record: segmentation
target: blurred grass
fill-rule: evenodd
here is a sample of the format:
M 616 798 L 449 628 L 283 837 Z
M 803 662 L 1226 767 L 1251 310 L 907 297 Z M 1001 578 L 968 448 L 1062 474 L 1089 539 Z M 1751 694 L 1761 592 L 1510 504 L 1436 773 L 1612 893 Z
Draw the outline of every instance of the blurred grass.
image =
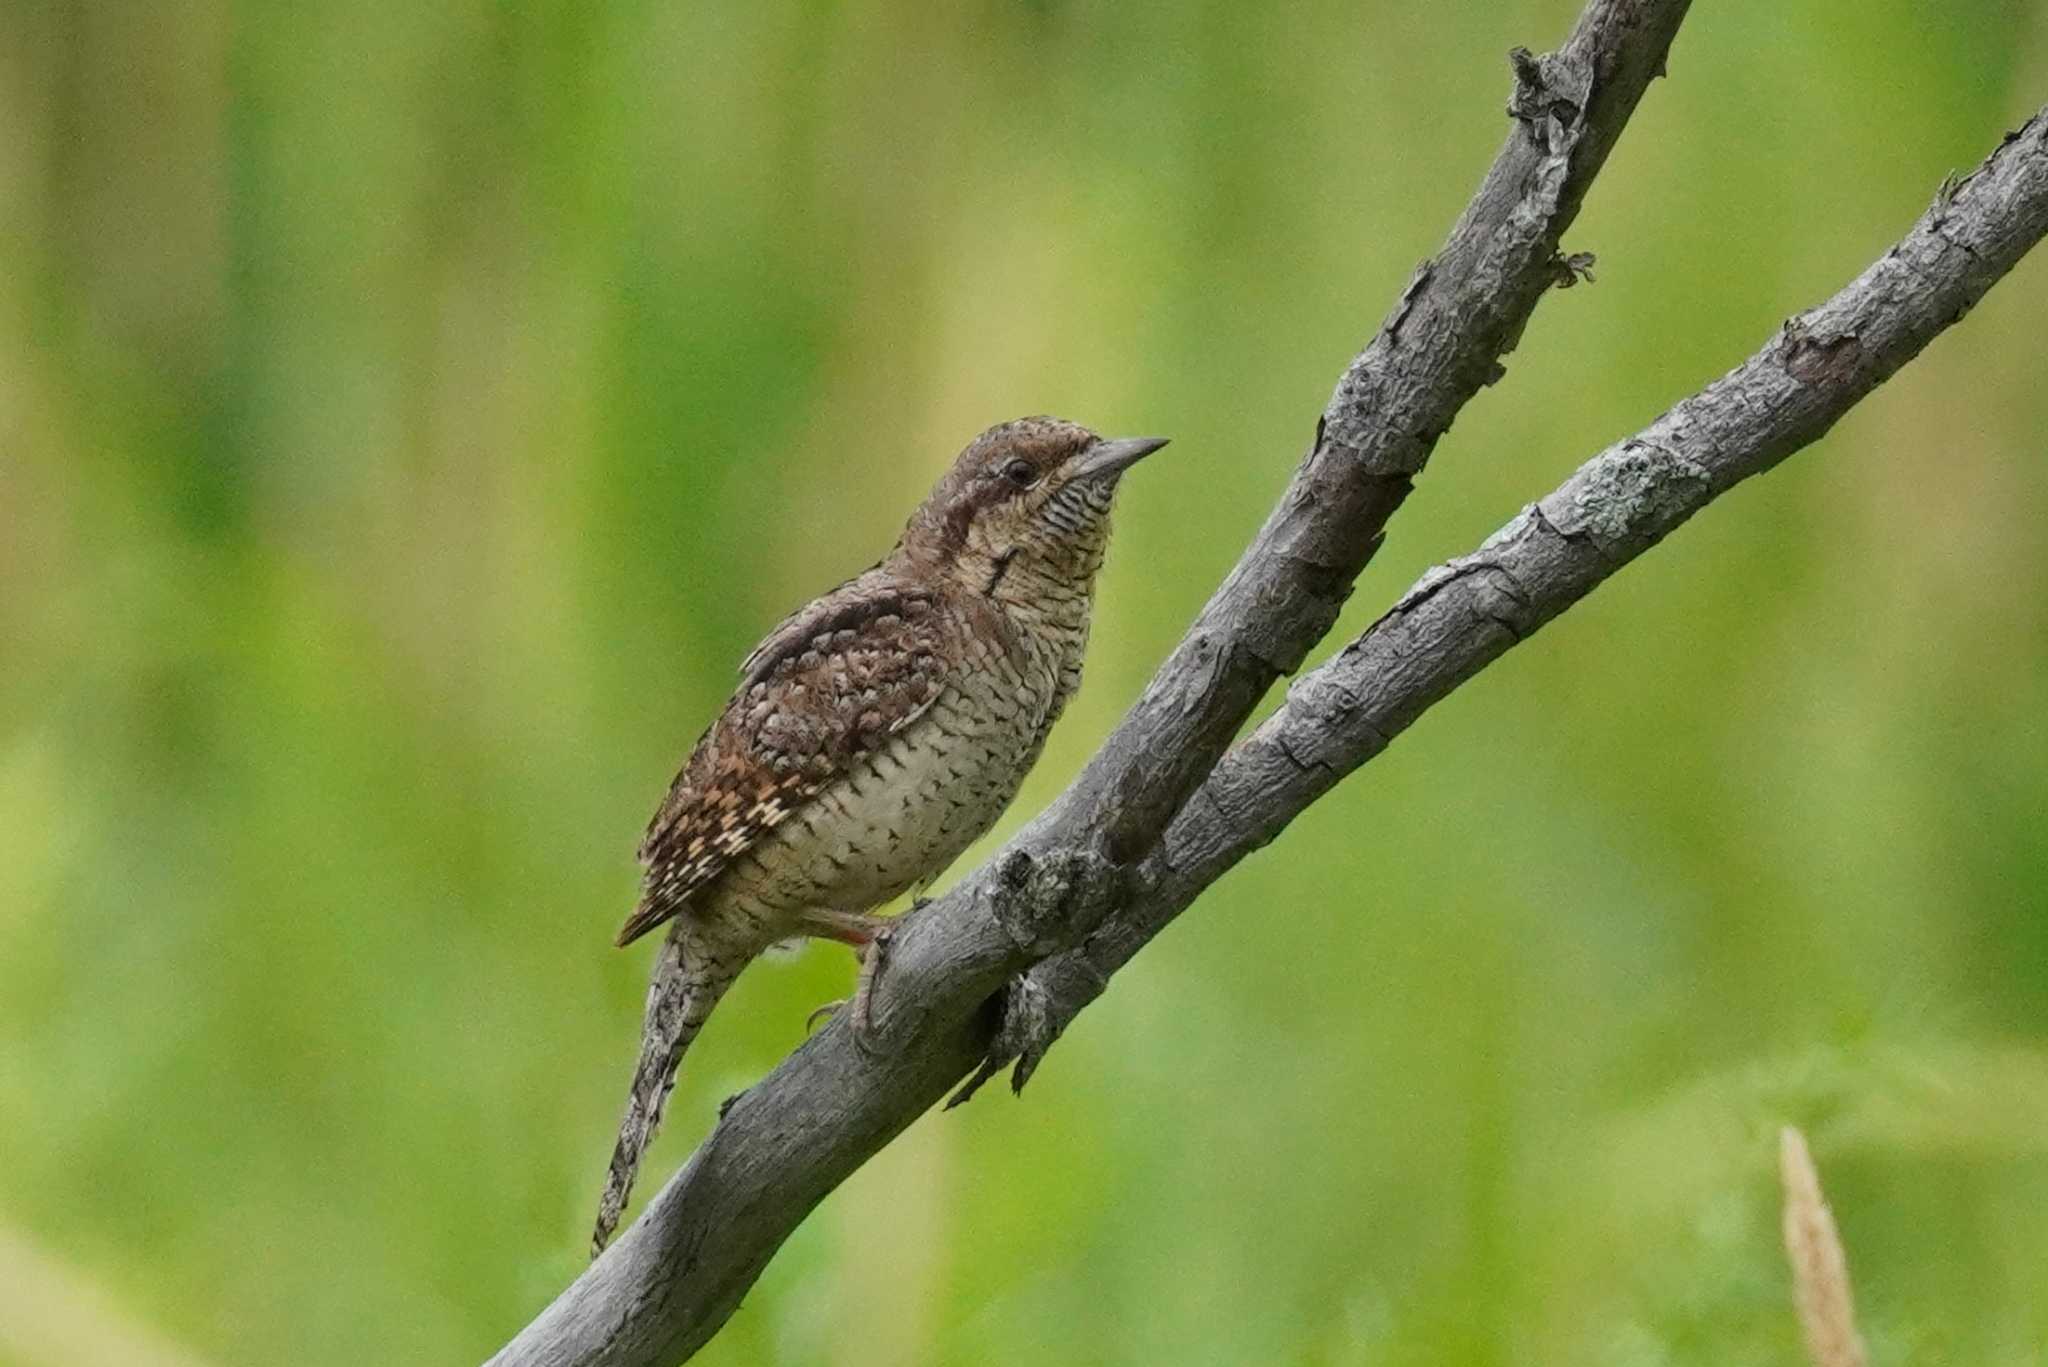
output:
M 1575 5 L 861 5 L 15 3 L 0 16 L 0 1134 L 0 1229 L 162 1342 L 219 1363 L 477 1360 L 574 1274 L 635 1037 L 645 956 L 608 951 L 640 823 L 750 644 L 781 612 L 874 558 L 950 452 L 990 421 L 1041 410 L 1178 439 L 1127 491 L 1086 688 L 1012 819 L 1050 798 L 1139 688 L 1271 504 L 1339 369 L 1452 219 L 1502 136 L 1506 47 L 1555 43 Z M 2038 340 L 2048 263 L 2037 259 L 1811 453 L 1740 493 L 1456 697 L 1213 893 L 1078 1025 L 1022 1107 L 1000 1099 L 921 1123 L 795 1235 L 706 1363 L 1794 1363 L 1798 1357 L 1775 1234 L 1774 1133 L 1796 1120 L 1823 1151 L 1876 1362 L 2035 1363 L 2047 1355 L 2048 679 L 2048 408 Z M 1568 242 L 1599 253 L 1598 285 L 1547 300 L 1500 384 L 1467 409 L 1356 595 L 1345 629 L 1849 277 L 2048 91 L 2048 3 L 1700 5 Z M 690 1060 L 653 1178 L 679 1162 L 721 1098 L 771 1066 L 850 967 L 824 948 L 749 976 Z

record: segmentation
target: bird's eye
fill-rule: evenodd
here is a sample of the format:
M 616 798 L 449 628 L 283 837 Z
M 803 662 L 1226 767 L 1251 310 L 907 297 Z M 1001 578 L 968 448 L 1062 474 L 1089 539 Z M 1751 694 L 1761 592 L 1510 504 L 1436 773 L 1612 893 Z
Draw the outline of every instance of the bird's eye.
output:
M 1003 474 L 1006 479 L 1020 489 L 1029 488 L 1039 480 L 1039 472 L 1032 463 L 1022 459 L 1014 459 L 1004 467 Z

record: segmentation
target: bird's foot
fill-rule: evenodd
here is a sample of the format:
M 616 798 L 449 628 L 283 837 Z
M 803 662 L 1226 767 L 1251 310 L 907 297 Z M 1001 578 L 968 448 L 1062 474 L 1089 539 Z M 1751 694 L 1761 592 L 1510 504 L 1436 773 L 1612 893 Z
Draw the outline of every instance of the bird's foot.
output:
M 879 918 L 864 918 L 856 933 L 847 933 L 855 928 L 842 921 L 838 938 L 853 947 L 859 957 L 860 967 L 855 993 L 851 998 L 827 1002 L 814 1009 L 805 1020 L 807 1034 L 825 1019 L 844 1011 L 856 1043 L 864 1052 L 873 1052 L 872 1001 L 886 963 L 895 927 Z
M 894 927 L 885 926 L 878 929 L 860 953 L 860 970 L 848 1017 L 856 1044 L 865 1052 L 873 1052 L 876 1041 L 872 1024 L 872 1002 L 889 956 L 894 934 Z

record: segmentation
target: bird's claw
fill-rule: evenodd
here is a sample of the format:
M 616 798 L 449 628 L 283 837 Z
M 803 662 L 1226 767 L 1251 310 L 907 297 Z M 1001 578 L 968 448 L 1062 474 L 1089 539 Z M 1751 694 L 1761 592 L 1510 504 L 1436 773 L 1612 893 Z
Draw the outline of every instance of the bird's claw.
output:
M 876 1042 L 871 1004 L 887 958 L 894 932 L 892 927 L 883 926 L 861 947 L 859 975 L 854 995 L 849 999 L 841 999 L 821 1004 L 808 1015 L 805 1022 L 806 1034 L 814 1030 L 821 1021 L 844 1011 L 855 1043 L 865 1053 L 874 1054 Z
M 884 926 L 878 930 L 862 951 L 860 970 L 848 1017 L 854 1040 L 864 1053 L 874 1054 L 876 1041 L 873 1025 L 872 1002 L 887 962 L 894 935 L 894 927 Z

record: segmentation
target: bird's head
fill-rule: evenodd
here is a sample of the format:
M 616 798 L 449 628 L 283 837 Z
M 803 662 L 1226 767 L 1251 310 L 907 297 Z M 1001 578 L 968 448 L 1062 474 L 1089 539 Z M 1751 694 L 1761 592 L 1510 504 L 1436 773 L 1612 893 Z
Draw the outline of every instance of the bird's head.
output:
M 965 585 L 999 598 L 1010 592 L 1029 595 L 1043 577 L 1086 586 L 1099 566 L 1108 531 L 1109 514 L 1120 479 L 1137 461 L 1168 443 L 1164 437 L 1106 439 L 1079 424 L 1051 417 L 1028 417 L 989 428 L 968 445 L 913 516 L 902 539 L 903 552 L 957 577 Z

